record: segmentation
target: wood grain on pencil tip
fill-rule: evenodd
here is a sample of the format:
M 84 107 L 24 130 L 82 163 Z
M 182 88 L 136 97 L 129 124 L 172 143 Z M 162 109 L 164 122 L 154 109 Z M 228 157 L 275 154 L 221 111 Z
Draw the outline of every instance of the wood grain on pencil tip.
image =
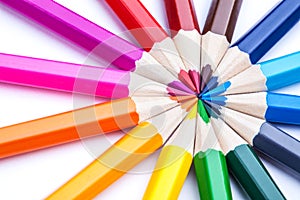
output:
M 110 0 L 106 0 L 109 5 L 118 16 L 119 18 L 129 30 L 133 29 L 132 34 L 138 41 L 143 48 L 161 64 L 161 69 L 157 69 L 160 71 L 164 69 L 168 71 L 176 78 L 180 78 L 180 72 L 186 68 L 183 62 L 174 42 L 168 35 L 151 14 L 144 6 L 140 1 L 136 1 L 124 0 L 126 1 L 116 0 L 112 1 Z M 187 86 L 194 91 L 196 90 L 193 84 L 188 84 Z M 192 81 L 189 76 L 185 81 L 192 83 Z M 158 73 L 160 77 L 164 73 Z
M 232 199 L 232 197 L 229 180 L 228 172 L 225 157 L 222 151 L 215 132 L 212 126 L 211 121 L 201 99 L 198 102 L 198 111 L 196 135 L 195 139 L 194 158 L 194 163 L 196 178 L 201 199 Z
M 300 121 L 299 117 L 300 111 L 300 96 L 268 92 L 260 92 L 256 93 L 251 93 L 231 95 L 224 96 L 210 97 L 209 101 L 217 104 L 222 105 L 235 110 L 263 119 L 270 122 L 279 123 L 300 125 Z
M 250 144 L 265 154 L 273 159 L 294 170 L 299 173 L 300 154 L 299 153 L 300 143 L 297 139 L 292 137 L 283 131 L 269 124 L 264 120 L 260 119 L 254 117 L 228 108 L 223 107 L 220 110 L 222 118 L 229 125 L 244 139 Z
M 251 146 L 247 145 L 245 140 L 236 133 L 229 125 L 225 123 L 222 119 L 218 118 L 219 119 L 212 119 L 213 126 L 219 140 L 223 151 L 226 156 L 227 163 L 231 172 L 236 179 L 252 199 L 285 199 L 285 198 L 272 178 L 256 154 L 253 150 Z M 244 133 L 248 131 L 244 129 Z
M 224 83 L 229 79 L 248 68 L 254 64 L 266 54 L 299 20 L 300 16 L 300 2 L 292 0 L 285 0 L 276 5 L 276 6 L 255 25 L 245 34 L 236 42 L 229 48 L 219 64 L 217 69 L 214 73 L 213 76 L 217 77 L 218 84 Z
M 192 108 L 186 117 L 181 123 L 163 147 L 158 159 L 154 170 L 150 179 L 146 190 L 143 197 L 144 200 L 149 199 L 177 199 L 180 193 L 181 189 L 183 185 L 192 163 L 192 157 L 193 152 L 197 110 L 197 106 L 196 101 Z
M 231 40 L 236 24 L 239 15 L 242 2 L 241 0 L 213 0 L 205 24 L 203 32 L 201 48 L 201 66 L 202 70 L 205 66 L 210 66 L 212 73 L 216 71 L 222 59 L 230 45 Z
M 191 78 L 198 93 L 199 91 L 199 81 L 195 75 L 200 73 L 200 65 L 201 59 L 200 61 L 201 52 L 200 54 L 201 44 L 201 37 L 197 20 L 195 12 L 191 0 L 166 0 L 164 1 L 170 30 L 171 31 L 171 35 L 181 58 L 185 66 L 186 70 L 190 75 L 190 80 Z M 193 81 L 197 79 L 198 82 Z M 190 50 L 193 49 L 193 51 Z
M 259 63 L 250 67 L 244 71 L 238 74 L 227 81 L 230 83 L 230 87 L 226 89 L 223 95 L 254 92 L 269 91 L 278 89 L 300 82 L 300 75 L 299 77 L 300 69 L 300 51 L 289 54 Z

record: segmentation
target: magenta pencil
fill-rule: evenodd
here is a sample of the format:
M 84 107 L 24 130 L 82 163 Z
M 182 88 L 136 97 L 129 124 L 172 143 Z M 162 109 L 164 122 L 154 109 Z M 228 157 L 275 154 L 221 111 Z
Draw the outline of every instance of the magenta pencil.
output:
M 0 0 L 0 2 L 16 10 L 26 16 L 67 39 L 90 52 L 93 52 L 93 55 L 101 58 L 123 70 L 132 71 L 164 84 L 168 84 L 176 79 L 175 77 L 166 70 L 151 56 L 146 52 L 132 44 L 112 33 L 59 4 L 51 0 Z M 153 74 L 154 71 L 160 71 L 160 73 Z
M 136 74 L 128 71 L 90 66 L 70 63 L 47 60 L 0 53 L 0 82 L 54 90 L 91 95 L 110 98 L 118 98 L 127 97 L 131 95 L 142 95 L 143 93 L 151 95 L 166 95 L 170 93 L 181 96 L 186 95 L 189 90 L 184 91 L 184 87 L 180 89 L 181 91 L 175 89 L 171 87 L 167 88 L 166 86 Z

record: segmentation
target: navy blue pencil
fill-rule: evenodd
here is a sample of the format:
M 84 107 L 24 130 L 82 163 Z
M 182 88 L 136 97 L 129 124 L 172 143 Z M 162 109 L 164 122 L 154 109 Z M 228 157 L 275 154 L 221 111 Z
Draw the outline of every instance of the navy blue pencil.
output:
M 264 17 L 243 36 L 234 44 L 229 48 L 223 58 L 214 72 L 212 77 L 204 89 L 204 93 L 222 83 L 223 83 L 232 77 L 248 68 L 253 64 L 254 64 L 272 48 L 300 19 L 300 1 L 296 0 L 284 0 L 275 7 Z

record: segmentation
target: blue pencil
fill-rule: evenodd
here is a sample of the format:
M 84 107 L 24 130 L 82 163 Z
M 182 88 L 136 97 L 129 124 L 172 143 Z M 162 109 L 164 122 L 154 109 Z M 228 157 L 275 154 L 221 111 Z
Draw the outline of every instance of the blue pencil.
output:
M 264 119 L 269 122 L 300 125 L 300 96 L 284 94 L 273 93 L 269 92 L 260 92 L 258 93 L 253 93 L 232 95 L 211 97 L 205 98 L 206 101 L 230 108 L 231 109 L 245 113 L 259 118 Z
M 232 77 L 248 68 L 253 64 L 254 64 L 272 48 L 300 19 L 300 0 L 284 0 L 275 7 L 253 27 L 243 36 L 234 44 L 228 49 L 222 60 L 214 72 L 212 77 L 202 92 L 204 93 L 222 83 L 223 83 Z
M 249 68 L 225 82 L 225 83 L 207 92 L 202 96 L 210 96 L 234 94 L 255 92 L 270 91 L 277 89 L 294 84 L 300 82 L 300 51 L 273 59 L 268 61 L 262 62 Z

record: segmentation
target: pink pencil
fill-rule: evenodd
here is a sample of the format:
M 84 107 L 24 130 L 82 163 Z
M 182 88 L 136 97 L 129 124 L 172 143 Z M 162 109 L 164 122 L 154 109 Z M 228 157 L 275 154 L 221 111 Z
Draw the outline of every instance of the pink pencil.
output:
M 173 84 L 167 88 L 166 86 L 131 72 L 121 70 L 83 65 L 33 58 L 0 53 L 0 82 L 22 85 L 47 89 L 85 94 L 111 98 L 118 98 L 127 97 L 133 95 L 166 95 L 170 94 L 179 96 L 188 95 L 191 91 L 184 85 Z M 175 86 L 178 89 L 174 89 Z

